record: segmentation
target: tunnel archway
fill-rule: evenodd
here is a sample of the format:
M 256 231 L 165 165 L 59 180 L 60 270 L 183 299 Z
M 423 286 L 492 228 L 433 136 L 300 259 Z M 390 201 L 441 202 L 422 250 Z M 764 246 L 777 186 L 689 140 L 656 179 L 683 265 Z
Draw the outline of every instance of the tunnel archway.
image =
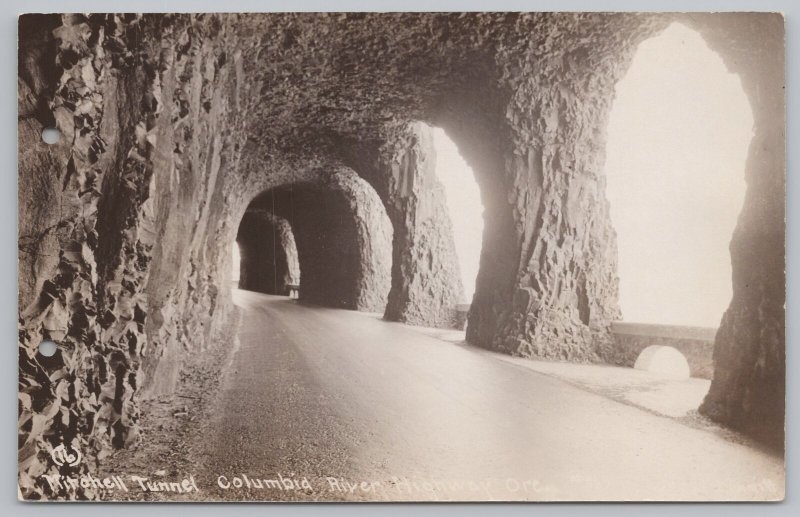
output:
M 230 280 L 233 287 L 238 287 L 239 282 L 240 278 L 241 268 L 241 253 L 240 248 L 238 243 L 234 241 L 234 243 L 231 249 L 231 271 Z
M 289 295 L 291 287 L 300 283 L 300 271 L 298 255 L 294 234 L 289 221 L 266 208 L 255 206 L 246 212 L 239 226 L 236 243 L 239 252 L 240 268 L 237 288 L 277 295 Z
M 482 245 L 483 223 L 483 208 L 480 195 L 480 188 L 475 179 L 474 173 L 459 152 L 458 147 L 442 128 L 432 128 L 433 142 L 436 155 L 436 176 L 445 189 L 446 204 L 451 225 L 455 249 L 463 291 L 458 303 L 469 306 L 474 295 Z
M 250 203 L 241 220 L 237 240 L 241 248 L 241 288 L 276 294 L 289 295 L 289 285 L 299 285 L 299 299 L 304 302 L 333 307 L 373 312 L 384 311 L 390 283 L 392 227 L 381 202 L 372 188 L 352 171 L 342 168 L 329 173 L 273 187 L 256 196 Z
M 625 76 L 616 86 L 616 97 L 610 115 L 605 167 L 611 219 L 617 234 L 619 262 L 620 302 L 624 322 L 717 328 L 732 295 L 731 266 L 729 245 L 742 205 L 746 188 L 744 172 L 753 121 L 750 105 L 738 77 L 727 70 L 720 56 L 709 48 L 699 33 L 676 21 L 658 35 L 641 43 Z
M 494 175 L 503 169 L 502 140 L 494 130 L 498 122 L 485 120 L 485 113 L 473 111 L 487 99 L 476 100 L 480 87 L 451 93 L 431 117 L 392 122 L 378 140 L 354 140 L 340 137 L 336 142 L 337 155 L 371 184 L 383 201 L 394 228 L 392 285 L 384 317 L 388 320 L 429 327 L 452 328 L 459 325 L 458 307 L 463 299 L 463 287 L 444 187 L 435 172 L 436 158 L 432 128 L 444 130 L 474 174 L 485 213 L 478 276 L 475 280 L 475 295 L 470 306 L 469 321 L 478 323 L 469 326 L 467 339 L 477 345 L 492 349 L 500 319 L 494 304 L 507 299 L 513 291 L 516 249 L 512 208 L 508 203 L 505 180 Z M 479 212 L 482 207 L 474 206 L 474 211 Z
M 744 174 L 747 187 L 728 248 L 731 262 L 732 295 L 714 339 L 713 352 L 714 375 L 708 393 L 699 408 L 701 414 L 751 435 L 773 447 L 782 450 L 784 446 L 785 398 L 785 221 L 785 140 L 783 32 L 781 15 L 773 14 L 751 19 L 732 13 L 680 15 L 666 18 L 669 23 L 679 22 L 698 32 L 710 49 L 720 57 L 728 71 L 737 75 L 752 113 L 752 138 L 747 146 Z

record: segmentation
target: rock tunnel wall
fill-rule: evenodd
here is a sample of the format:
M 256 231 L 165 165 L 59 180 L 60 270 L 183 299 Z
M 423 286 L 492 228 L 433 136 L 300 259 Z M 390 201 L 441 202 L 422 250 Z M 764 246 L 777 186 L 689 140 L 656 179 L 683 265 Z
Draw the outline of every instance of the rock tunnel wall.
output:
M 382 142 L 368 147 L 361 145 L 343 145 L 344 149 L 351 148 L 351 154 L 344 158 L 373 184 L 383 200 L 394 229 L 392 264 L 392 284 L 384 316 L 388 320 L 432 327 L 453 328 L 456 323 L 456 307 L 464 293 L 444 190 L 435 173 L 436 156 L 430 128 L 423 123 L 415 122 L 393 128 Z
M 300 284 L 300 272 L 298 254 L 293 232 L 288 221 L 265 210 L 249 210 L 245 214 L 239 226 L 236 240 L 239 246 L 241 259 L 238 287 L 242 289 L 277 295 L 289 295 L 289 284 Z
M 202 16 L 145 16 L 121 15 L 26 15 L 20 18 L 19 107 L 19 227 L 20 487 L 25 497 L 36 497 L 48 488 L 34 483 L 34 478 L 44 473 L 70 474 L 106 457 L 113 448 L 126 446 L 139 440 L 137 400 L 147 393 L 170 392 L 178 376 L 182 354 L 201 349 L 227 317 L 228 307 L 217 291 L 219 251 L 209 244 L 225 229 L 226 209 L 221 199 L 224 183 L 220 168 L 235 168 L 234 114 L 229 111 L 237 89 L 235 46 L 230 44 L 231 33 L 221 19 Z M 55 469 L 48 456 L 53 447 L 63 444 L 81 451 L 86 459 L 81 467 Z M 60 350 L 49 360 L 35 353 L 42 338 L 57 341 Z M 51 125 L 61 130 L 61 141 L 51 147 L 41 141 L 41 130 Z M 82 490 L 78 497 L 92 497 L 92 490 Z
M 745 168 L 746 192 L 744 204 L 730 244 L 733 279 L 733 298 L 723 317 L 715 339 L 714 356 L 715 373 L 710 390 L 699 411 L 718 421 L 743 431 L 774 447 L 782 449 L 784 445 L 785 405 L 785 187 L 786 175 L 785 148 L 785 103 L 784 20 L 780 14 L 766 14 L 753 18 L 726 14 L 721 16 L 688 17 L 685 23 L 699 31 L 711 47 L 720 54 L 730 71 L 738 74 L 750 102 L 754 119 L 753 135 Z
M 258 193 L 305 178 L 313 181 L 347 165 L 374 187 L 394 227 L 394 271 L 386 316 L 427 325 L 446 321 L 454 284 L 436 281 L 455 274 L 447 236 L 424 223 L 443 208 L 437 185 L 430 180 L 427 144 L 413 120 L 444 127 L 469 163 L 481 188 L 485 225 L 481 262 L 468 330 L 470 342 L 515 355 L 580 361 L 601 360 L 611 343 L 610 322 L 618 316 L 615 238 L 609 222 L 603 175 L 605 129 L 615 89 L 639 42 L 677 19 L 696 28 L 739 76 L 752 104 L 756 128 L 747 168 L 748 195 L 732 244 L 734 295 L 715 342 L 715 378 L 702 412 L 767 440 L 782 441 L 784 392 L 784 181 L 782 21 L 779 16 L 561 13 L 391 14 L 285 14 L 269 15 L 109 15 L 23 16 L 20 21 L 19 83 L 19 249 L 21 486 L 34 495 L 31 478 L 46 471 L 48 450 L 63 441 L 95 459 L 137 440 L 138 399 L 173 390 L 184 354 L 208 346 L 230 314 L 230 249 L 248 204 Z M 62 345 L 54 359 L 45 360 L 35 354 L 37 344 L 50 337 Z M 50 147 L 40 141 L 41 128 L 52 125 L 62 130 L 62 142 Z M 357 306 L 379 308 L 380 297 L 348 295 Z M 431 285 L 439 296 L 434 304 L 424 299 Z

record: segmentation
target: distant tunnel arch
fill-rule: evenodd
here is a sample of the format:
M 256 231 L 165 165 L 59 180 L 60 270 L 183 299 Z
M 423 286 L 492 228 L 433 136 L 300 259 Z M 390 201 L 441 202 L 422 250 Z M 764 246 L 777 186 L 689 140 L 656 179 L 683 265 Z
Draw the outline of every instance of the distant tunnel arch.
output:
M 300 283 L 300 271 L 298 255 L 294 234 L 289 221 L 267 210 L 255 208 L 246 212 L 239 227 L 236 240 L 239 247 L 240 261 L 238 287 L 242 289 L 278 295 L 288 295 L 290 286 Z
M 288 285 L 300 282 L 300 300 L 320 305 L 373 312 L 384 311 L 391 280 L 391 261 L 392 227 L 381 201 L 370 185 L 350 170 L 340 168 L 328 174 L 321 174 L 311 181 L 306 180 L 279 185 L 262 192 L 251 201 L 241 221 L 237 235 L 241 256 L 240 288 L 275 294 L 288 294 Z

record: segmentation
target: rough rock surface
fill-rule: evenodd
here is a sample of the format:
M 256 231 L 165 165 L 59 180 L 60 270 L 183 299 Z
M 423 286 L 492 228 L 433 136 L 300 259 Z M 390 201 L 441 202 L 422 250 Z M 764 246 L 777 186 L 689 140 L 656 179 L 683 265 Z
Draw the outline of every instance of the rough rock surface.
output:
M 326 175 L 346 164 L 374 187 L 394 227 L 393 278 L 387 317 L 419 322 L 434 308 L 434 322 L 446 320 L 449 292 L 444 285 L 432 289 L 441 297 L 434 304 L 424 298 L 438 267 L 451 276 L 448 236 L 427 224 L 442 207 L 435 183 L 429 181 L 425 139 L 415 132 L 416 120 L 445 128 L 477 175 L 485 211 L 484 242 L 467 338 L 482 346 L 516 355 L 581 361 L 601 359 L 611 344 L 609 323 L 618 316 L 615 241 L 604 193 L 603 167 L 606 124 L 615 89 L 639 42 L 677 19 L 697 29 L 741 78 L 757 121 L 747 169 L 748 192 L 732 245 L 734 297 L 716 339 L 714 382 L 702 412 L 775 443 L 782 439 L 784 389 L 784 183 L 782 26 L 780 16 L 564 13 L 330 14 L 252 15 L 33 15 L 21 17 L 19 63 L 20 481 L 26 498 L 42 495 L 32 480 L 48 468 L 44 460 L 51 447 L 66 442 L 95 460 L 137 439 L 138 398 L 173 392 L 183 357 L 213 341 L 230 316 L 230 249 L 247 206 L 261 192 Z M 38 343 L 47 337 L 60 342 L 60 352 L 48 361 L 35 354 Z M 39 139 L 41 129 L 52 124 L 63 132 L 60 143 L 47 147 Z M 355 304 L 378 305 L 372 296 Z
M 435 174 L 436 157 L 430 126 L 417 122 L 400 126 L 388 132 L 385 140 L 378 146 L 374 145 L 370 148 L 356 145 L 347 161 L 374 185 L 384 201 L 394 229 L 394 241 L 392 261 L 392 285 L 385 312 L 385 319 L 430 327 L 455 328 L 457 321 L 456 308 L 462 296 L 463 289 L 444 189 Z
M 715 342 L 714 354 L 715 372 L 710 391 L 699 411 L 715 420 L 750 434 L 762 441 L 778 448 L 784 447 L 785 397 L 785 163 L 784 31 L 782 15 L 766 14 L 753 19 L 727 14 L 723 16 L 707 16 L 691 19 L 694 27 L 701 31 L 711 47 L 721 55 L 729 70 L 738 74 L 750 102 L 754 118 L 754 135 L 750 145 L 745 174 L 747 189 L 743 208 L 730 245 L 733 275 L 733 298 L 723 317 Z
M 290 222 L 263 209 L 254 209 L 246 212 L 240 224 L 236 239 L 240 250 L 240 274 L 238 288 L 270 294 L 289 295 L 288 284 L 300 284 L 300 269 L 297 249 Z
M 42 473 L 56 473 L 48 452 L 62 444 L 81 451 L 86 459 L 79 467 L 61 467 L 60 474 L 71 474 L 138 440 L 138 398 L 174 389 L 182 357 L 219 338 L 215 333 L 229 317 L 229 302 L 217 298 L 225 269 L 217 269 L 223 250 L 214 245 L 228 224 L 227 208 L 220 198 L 227 178 L 217 173 L 236 161 L 231 130 L 238 120 L 229 110 L 237 88 L 234 56 L 227 24 L 214 17 L 117 15 L 27 15 L 20 18 L 21 35 L 19 84 L 20 314 L 20 487 L 25 498 L 49 496 L 47 487 L 35 482 Z M 51 359 L 35 354 L 42 339 L 55 339 L 60 349 Z M 61 131 L 61 141 L 49 147 L 41 142 L 41 129 L 54 125 Z M 82 490 L 70 497 L 94 497 L 92 490 Z

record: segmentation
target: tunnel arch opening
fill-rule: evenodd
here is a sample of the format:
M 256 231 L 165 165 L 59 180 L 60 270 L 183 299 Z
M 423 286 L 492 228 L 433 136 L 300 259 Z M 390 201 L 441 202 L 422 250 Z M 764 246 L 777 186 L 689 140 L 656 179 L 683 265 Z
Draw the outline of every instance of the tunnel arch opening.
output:
M 616 96 L 609 118 L 605 168 L 611 219 L 617 235 L 620 303 L 624 322 L 716 328 L 729 304 L 732 294 L 730 243 L 743 204 L 746 187 L 745 167 L 753 131 L 753 113 L 738 76 L 728 71 L 720 56 L 707 45 L 700 33 L 676 21 L 659 34 L 640 43 L 626 75 L 616 84 Z
M 509 286 L 512 275 L 510 263 L 513 259 L 511 211 L 502 192 L 504 185 L 490 177 L 503 166 L 497 139 L 487 139 L 483 133 L 493 127 L 482 120 L 474 120 L 463 107 L 464 100 L 452 96 L 450 104 L 428 117 L 406 119 L 394 125 L 378 140 L 371 142 L 344 140 L 341 147 L 345 162 L 374 186 L 385 206 L 393 227 L 392 284 L 383 318 L 417 326 L 443 328 L 463 328 L 466 313 L 475 314 L 486 323 L 479 334 L 490 335 L 496 318 L 490 306 Z M 455 155 L 464 176 L 460 179 L 470 182 L 474 179 L 473 191 L 476 195 L 469 212 L 480 220 L 487 198 L 494 208 L 489 217 L 495 231 L 476 235 L 472 230 L 469 240 L 480 248 L 480 261 L 491 266 L 482 269 L 472 265 L 472 271 L 490 269 L 483 280 L 484 290 L 478 289 L 479 278 L 462 279 L 446 191 L 436 172 L 437 156 L 434 131 L 438 131 L 449 144 L 450 154 Z M 479 311 L 473 302 L 478 292 L 484 292 Z M 464 283 L 469 283 L 470 294 L 474 288 L 475 296 L 464 294 Z M 493 245 L 481 246 L 487 235 Z
M 474 296 L 483 238 L 483 208 L 480 189 L 472 169 L 461 154 L 456 143 L 450 138 L 445 130 L 439 127 L 428 126 L 432 136 L 435 165 L 435 175 L 443 188 L 449 223 L 446 229 L 451 232 L 461 288 L 457 300 L 457 316 L 455 327 L 463 330 L 468 323 L 468 312 Z
M 372 188 L 352 171 L 341 169 L 269 188 L 253 198 L 243 215 L 236 238 L 241 254 L 241 268 L 240 288 L 299 298 L 302 302 L 332 307 L 371 312 L 383 312 L 390 284 L 392 227 L 381 202 Z
M 436 156 L 436 175 L 444 187 L 449 217 L 452 225 L 453 236 L 463 289 L 460 303 L 470 304 L 474 295 L 476 278 L 478 273 L 482 243 L 483 223 L 483 208 L 479 186 L 475 178 L 475 173 L 460 154 L 458 147 L 442 128 L 432 127 L 433 139 Z
M 605 172 L 611 222 L 616 232 L 621 320 L 612 325 L 617 357 L 628 367 L 640 363 L 648 350 L 669 348 L 686 360 L 691 376 L 709 380 L 708 384 L 697 385 L 701 396 L 707 393 L 715 371 L 714 348 L 716 330 L 731 301 L 733 284 L 730 245 L 743 205 L 746 191 L 745 172 L 753 129 L 753 111 L 738 75 L 729 71 L 720 55 L 711 49 L 699 31 L 675 21 L 658 34 L 639 44 L 625 76 L 615 85 L 615 97 L 609 117 Z
M 237 241 L 234 241 L 231 247 L 231 276 L 230 278 L 232 287 L 238 288 L 241 274 L 241 256 L 240 247 Z
M 246 211 L 239 226 L 236 239 L 233 245 L 233 259 L 235 263 L 238 257 L 238 267 L 234 264 L 234 274 L 239 273 L 235 279 L 237 288 L 275 295 L 290 296 L 300 281 L 300 271 L 297 248 L 293 231 L 288 219 L 276 214 L 273 206 L 268 207 L 257 204 Z M 275 192 L 269 192 L 266 197 L 273 198 Z

